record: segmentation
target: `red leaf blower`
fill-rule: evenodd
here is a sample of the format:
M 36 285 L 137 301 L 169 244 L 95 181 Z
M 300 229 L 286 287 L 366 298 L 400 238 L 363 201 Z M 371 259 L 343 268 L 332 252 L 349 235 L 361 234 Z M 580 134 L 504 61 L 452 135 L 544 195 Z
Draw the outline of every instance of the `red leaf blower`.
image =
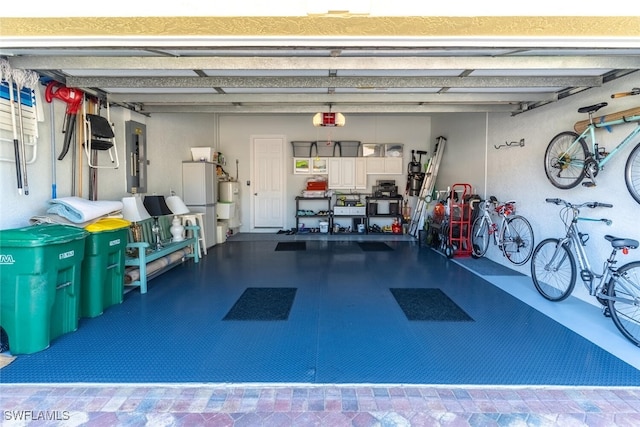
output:
M 66 87 L 61 83 L 52 80 L 46 87 L 45 96 L 46 101 L 50 103 L 52 102 L 54 98 L 61 100 L 67 104 L 66 112 L 63 124 L 63 132 L 65 135 L 64 143 L 62 153 L 58 156 L 58 160 L 62 160 L 66 155 L 70 147 L 72 137 L 75 127 L 77 114 L 84 98 L 84 94 L 80 89 Z

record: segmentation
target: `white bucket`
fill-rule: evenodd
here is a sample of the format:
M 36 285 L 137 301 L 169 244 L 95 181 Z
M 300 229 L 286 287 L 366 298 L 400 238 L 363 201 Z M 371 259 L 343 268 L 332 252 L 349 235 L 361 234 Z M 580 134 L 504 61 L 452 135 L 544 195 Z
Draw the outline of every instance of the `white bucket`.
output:
M 320 233 L 328 233 L 328 231 L 329 223 L 325 221 L 320 221 L 319 224 Z

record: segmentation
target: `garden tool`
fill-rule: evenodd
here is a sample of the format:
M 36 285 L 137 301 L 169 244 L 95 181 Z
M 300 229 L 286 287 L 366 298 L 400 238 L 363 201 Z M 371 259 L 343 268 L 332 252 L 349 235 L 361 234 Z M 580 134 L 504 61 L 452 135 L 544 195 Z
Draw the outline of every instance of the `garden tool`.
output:
M 8 61 L 4 60 L 0 60 L 0 72 L 2 81 L 6 81 L 8 86 L 13 135 L 14 151 L 15 162 L 18 193 L 21 195 L 23 194 L 23 181 L 21 169 L 20 143 L 17 134 L 17 127 L 14 101 L 13 86 L 13 80 L 10 66 Z
M 56 98 L 61 100 L 67 104 L 65 116 L 63 123 L 63 132 L 65 136 L 62 153 L 58 156 L 58 160 L 63 160 L 69 150 L 76 123 L 77 114 L 84 98 L 84 93 L 80 90 L 76 88 L 69 88 L 58 82 L 52 81 L 46 86 L 45 97 L 46 101 L 50 103 Z
M 26 165 L 26 158 L 24 140 L 23 111 L 22 107 L 21 94 L 23 88 L 32 88 L 37 84 L 39 77 L 37 73 L 29 70 L 18 69 L 14 69 L 11 71 L 12 77 L 17 87 L 18 99 L 17 98 L 20 127 L 20 145 L 19 147 L 23 190 L 25 195 L 29 195 L 29 190 Z
M 22 112 L 22 101 L 20 98 L 22 89 L 26 87 L 31 87 L 37 83 L 39 77 L 35 72 L 27 70 L 15 69 L 10 71 L 11 79 L 16 84 L 18 108 L 18 114 L 20 121 L 20 141 L 16 148 L 16 143 L 17 139 L 16 132 L 15 108 L 13 105 L 13 84 L 9 89 L 11 105 L 11 116 L 13 123 L 14 141 L 14 149 L 16 153 L 16 172 L 18 172 L 18 163 L 20 171 L 18 175 L 21 182 L 22 190 L 26 196 L 29 194 L 29 183 L 27 179 L 27 164 L 24 147 L 24 130 Z M 20 191 L 20 185 L 17 190 Z

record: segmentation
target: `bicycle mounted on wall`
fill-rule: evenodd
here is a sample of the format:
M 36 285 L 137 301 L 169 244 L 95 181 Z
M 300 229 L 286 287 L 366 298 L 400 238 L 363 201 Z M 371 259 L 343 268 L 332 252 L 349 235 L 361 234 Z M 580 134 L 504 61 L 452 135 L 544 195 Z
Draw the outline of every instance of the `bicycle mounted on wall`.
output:
M 597 104 L 578 108 L 578 113 L 588 113 L 589 117 L 587 126 L 580 134 L 570 131 L 561 132 L 553 138 L 546 149 L 544 161 L 546 176 L 555 187 L 562 189 L 570 189 L 581 183 L 585 186 L 595 186 L 598 173 L 603 170 L 605 165 L 640 133 L 640 114 L 625 116 L 618 119 L 594 123 L 593 114 L 609 104 L 605 102 Z M 610 152 L 605 152 L 604 147 L 599 147 L 595 131 L 597 129 L 632 122 L 638 122 L 636 127 Z M 627 188 L 633 198 L 640 204 L 640 142 L 632 150 L 626 162 L 624 175 Z M 629 92 L 611 95 L 614 98 L 631 95 L 640 94 L 637 88 Z

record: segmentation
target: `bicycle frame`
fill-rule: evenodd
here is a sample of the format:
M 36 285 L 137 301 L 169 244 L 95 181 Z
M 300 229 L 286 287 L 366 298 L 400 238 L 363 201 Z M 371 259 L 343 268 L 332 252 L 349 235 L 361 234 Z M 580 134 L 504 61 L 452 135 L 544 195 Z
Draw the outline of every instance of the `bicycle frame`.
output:
M 502 244 L 503 243 L 498 241 L 498 236 L 504 236 L 504 230 L 508 227 L 507 223 L 507 219 L 505 215 L 501 214 L 496 214 L 500 216 L 500 225 L 493 221 L 489 208 L 489 207 L 492 204 L 487 201 L 482 209 L 483 223 L 487 223 L 489 234 L 493 236 L 493 241 L 494 245 Z
M 597 151 L 597 139 L 595 130 L 599 128 L 633 122 L 640 121 L 640 115 L 637 115 L 626 118 L 595 124 L 592 121 L 583 132 L 576 139 L 567 150 L 568 153 L 582 138 L 586 141 L 588 137 L 590 143 L 591 155 L 598 156 Z M 610 151 L 608 155 L 601 158 L 597 161 L 599 169 L 601 169 L 622 149 L 640 133 L 640 122 L 638 124 L 614 149 Z
M 586 245 L 586 240 L 583 241 L 580 236 L 584 236 L 579 230 L 577 224 L 578 220 L 588 221 L 592 219 L 579 217 L 574 219 L 568 228 L 566 236 L 559 241 L 559 246 L 567 245 L 568 248 L 573 250 L 576 255 L 581 279 L 591 296 L 597 295 L 597 290 L 601 288 L 608 278 L 610 272 L 606 267 L 602 274 L 594 272 L 585 249 Z M 587 275 L 583 272 L 587 272 L 593 278 L 601 279 L 599 283 L 595 288 L 592 280 L 587 280 Z M 548 264 L 552 264 L 559 252 L 557 250 Z
M 498 229 L 496 223 L 494 223 L 488 211 L 489 210 L 483 210 L 483 214 L 482 215 L 483 217 L 482 222 L 487 224 L 488 230 L 489 230 L 489 234 L 493 236 L 494 245 L 498 244 L 497 243 L 497 241 L 496 234 Z

